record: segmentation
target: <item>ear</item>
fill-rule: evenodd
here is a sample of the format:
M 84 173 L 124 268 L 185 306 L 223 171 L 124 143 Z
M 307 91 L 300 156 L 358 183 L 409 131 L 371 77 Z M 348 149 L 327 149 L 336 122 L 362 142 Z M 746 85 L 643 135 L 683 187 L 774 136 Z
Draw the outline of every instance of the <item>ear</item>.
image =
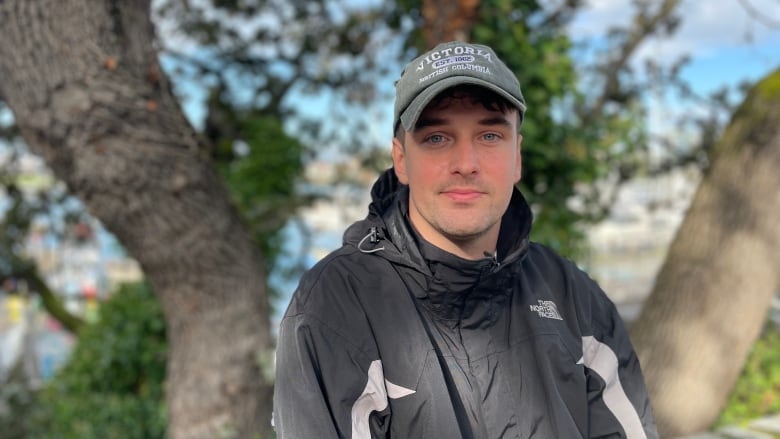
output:
M 519 182 L 521 178 L 522 174 L 522 153 L 521 155 L 522 150 L 521 146 L 523 138 L 521 134 L 518 133 L 517 138 L 517 151 L 515 175 L 515 183 Z
M 404 147 L 401 142 L 397 137 L 394 137 L 392 144 L 392 151 L 391 151 L 395 172 L 398 179 L 402 184 L 408 184 L 408 177 L 406 168 L 405 155 L 405 151 Z

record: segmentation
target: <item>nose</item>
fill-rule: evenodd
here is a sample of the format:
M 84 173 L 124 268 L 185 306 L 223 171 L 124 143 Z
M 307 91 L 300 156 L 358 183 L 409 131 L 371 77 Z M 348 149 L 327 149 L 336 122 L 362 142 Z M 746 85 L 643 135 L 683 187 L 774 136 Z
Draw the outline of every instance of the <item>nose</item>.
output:
M 477 146 L 469 139 L 456 142 L 453 149 L 452 163 L 453 173 L 458 173 L 464 175 L 468 175 L 476 173 L 479 169 L 479 160 Z

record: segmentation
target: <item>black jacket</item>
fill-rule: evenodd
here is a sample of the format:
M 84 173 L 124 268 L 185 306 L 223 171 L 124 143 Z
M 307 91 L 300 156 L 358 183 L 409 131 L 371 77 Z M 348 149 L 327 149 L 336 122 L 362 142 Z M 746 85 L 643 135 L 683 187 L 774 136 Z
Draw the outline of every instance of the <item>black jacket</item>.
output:
M 587 275 L 546 247 L 527 241 L 532 220 L 530 209 L 517 190 L 502 221 L 497 254 L 478 261 L 467 261 L 438 249 L 418 237 L 407 221 L 408 189 L 398 183 L 390 169 L 374 185 L 368 217 L 352 225 L 345 233 L 343 246 L 329 255 L 304 275 L 281 323 L 277 353 L 277 377 L 274 400 L 274 419 L 279 439 L 304 438 L 657 438 L 655 424 L 636 355 L 613 304 Z

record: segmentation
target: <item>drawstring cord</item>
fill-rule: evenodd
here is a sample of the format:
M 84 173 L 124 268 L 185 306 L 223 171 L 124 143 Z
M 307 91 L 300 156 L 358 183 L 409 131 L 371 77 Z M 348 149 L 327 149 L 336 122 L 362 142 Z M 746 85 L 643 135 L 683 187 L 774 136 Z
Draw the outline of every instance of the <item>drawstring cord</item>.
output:
M 368 234 L 361 239 L 357 246 L 358 250 L 364 253 L 372 253 L 384 250 L 386 248 L 383 246 L 372 249 L 363 249 L 362 246 L 364 242 L 368 239 L 370 243 L 374 244 L 378 243 L 381 239 L 379 235 L 376 227 L 371 227 Z
M 488 258 L 490 258 L 492 263 L 493 263 L 493 267 L 492 272 L 497 272 L 501 266 L 501 262 L 498 259 L 498 254 L 497 250 L 492 253 L 492 254 L 488 252 L 484 252 L 484 255 Z

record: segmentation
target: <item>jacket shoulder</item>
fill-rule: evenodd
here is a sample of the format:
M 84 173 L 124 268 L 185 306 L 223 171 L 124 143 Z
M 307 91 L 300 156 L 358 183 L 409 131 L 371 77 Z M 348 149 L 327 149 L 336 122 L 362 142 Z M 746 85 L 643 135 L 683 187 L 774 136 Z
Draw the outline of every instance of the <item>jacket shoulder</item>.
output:
M 298 285 L 292 296 L 286 315 L 304 312 L 318 306 L 323 306 L 323 298 L 326 302 L 337 297 L 341 300 L 350 293 L 348 288 L 349 278 L 354 277 L 357 270 L 366 263 L 365 256 L 353 247 L 345 245 L 333 251 L 320 260 L 302 275 Z

